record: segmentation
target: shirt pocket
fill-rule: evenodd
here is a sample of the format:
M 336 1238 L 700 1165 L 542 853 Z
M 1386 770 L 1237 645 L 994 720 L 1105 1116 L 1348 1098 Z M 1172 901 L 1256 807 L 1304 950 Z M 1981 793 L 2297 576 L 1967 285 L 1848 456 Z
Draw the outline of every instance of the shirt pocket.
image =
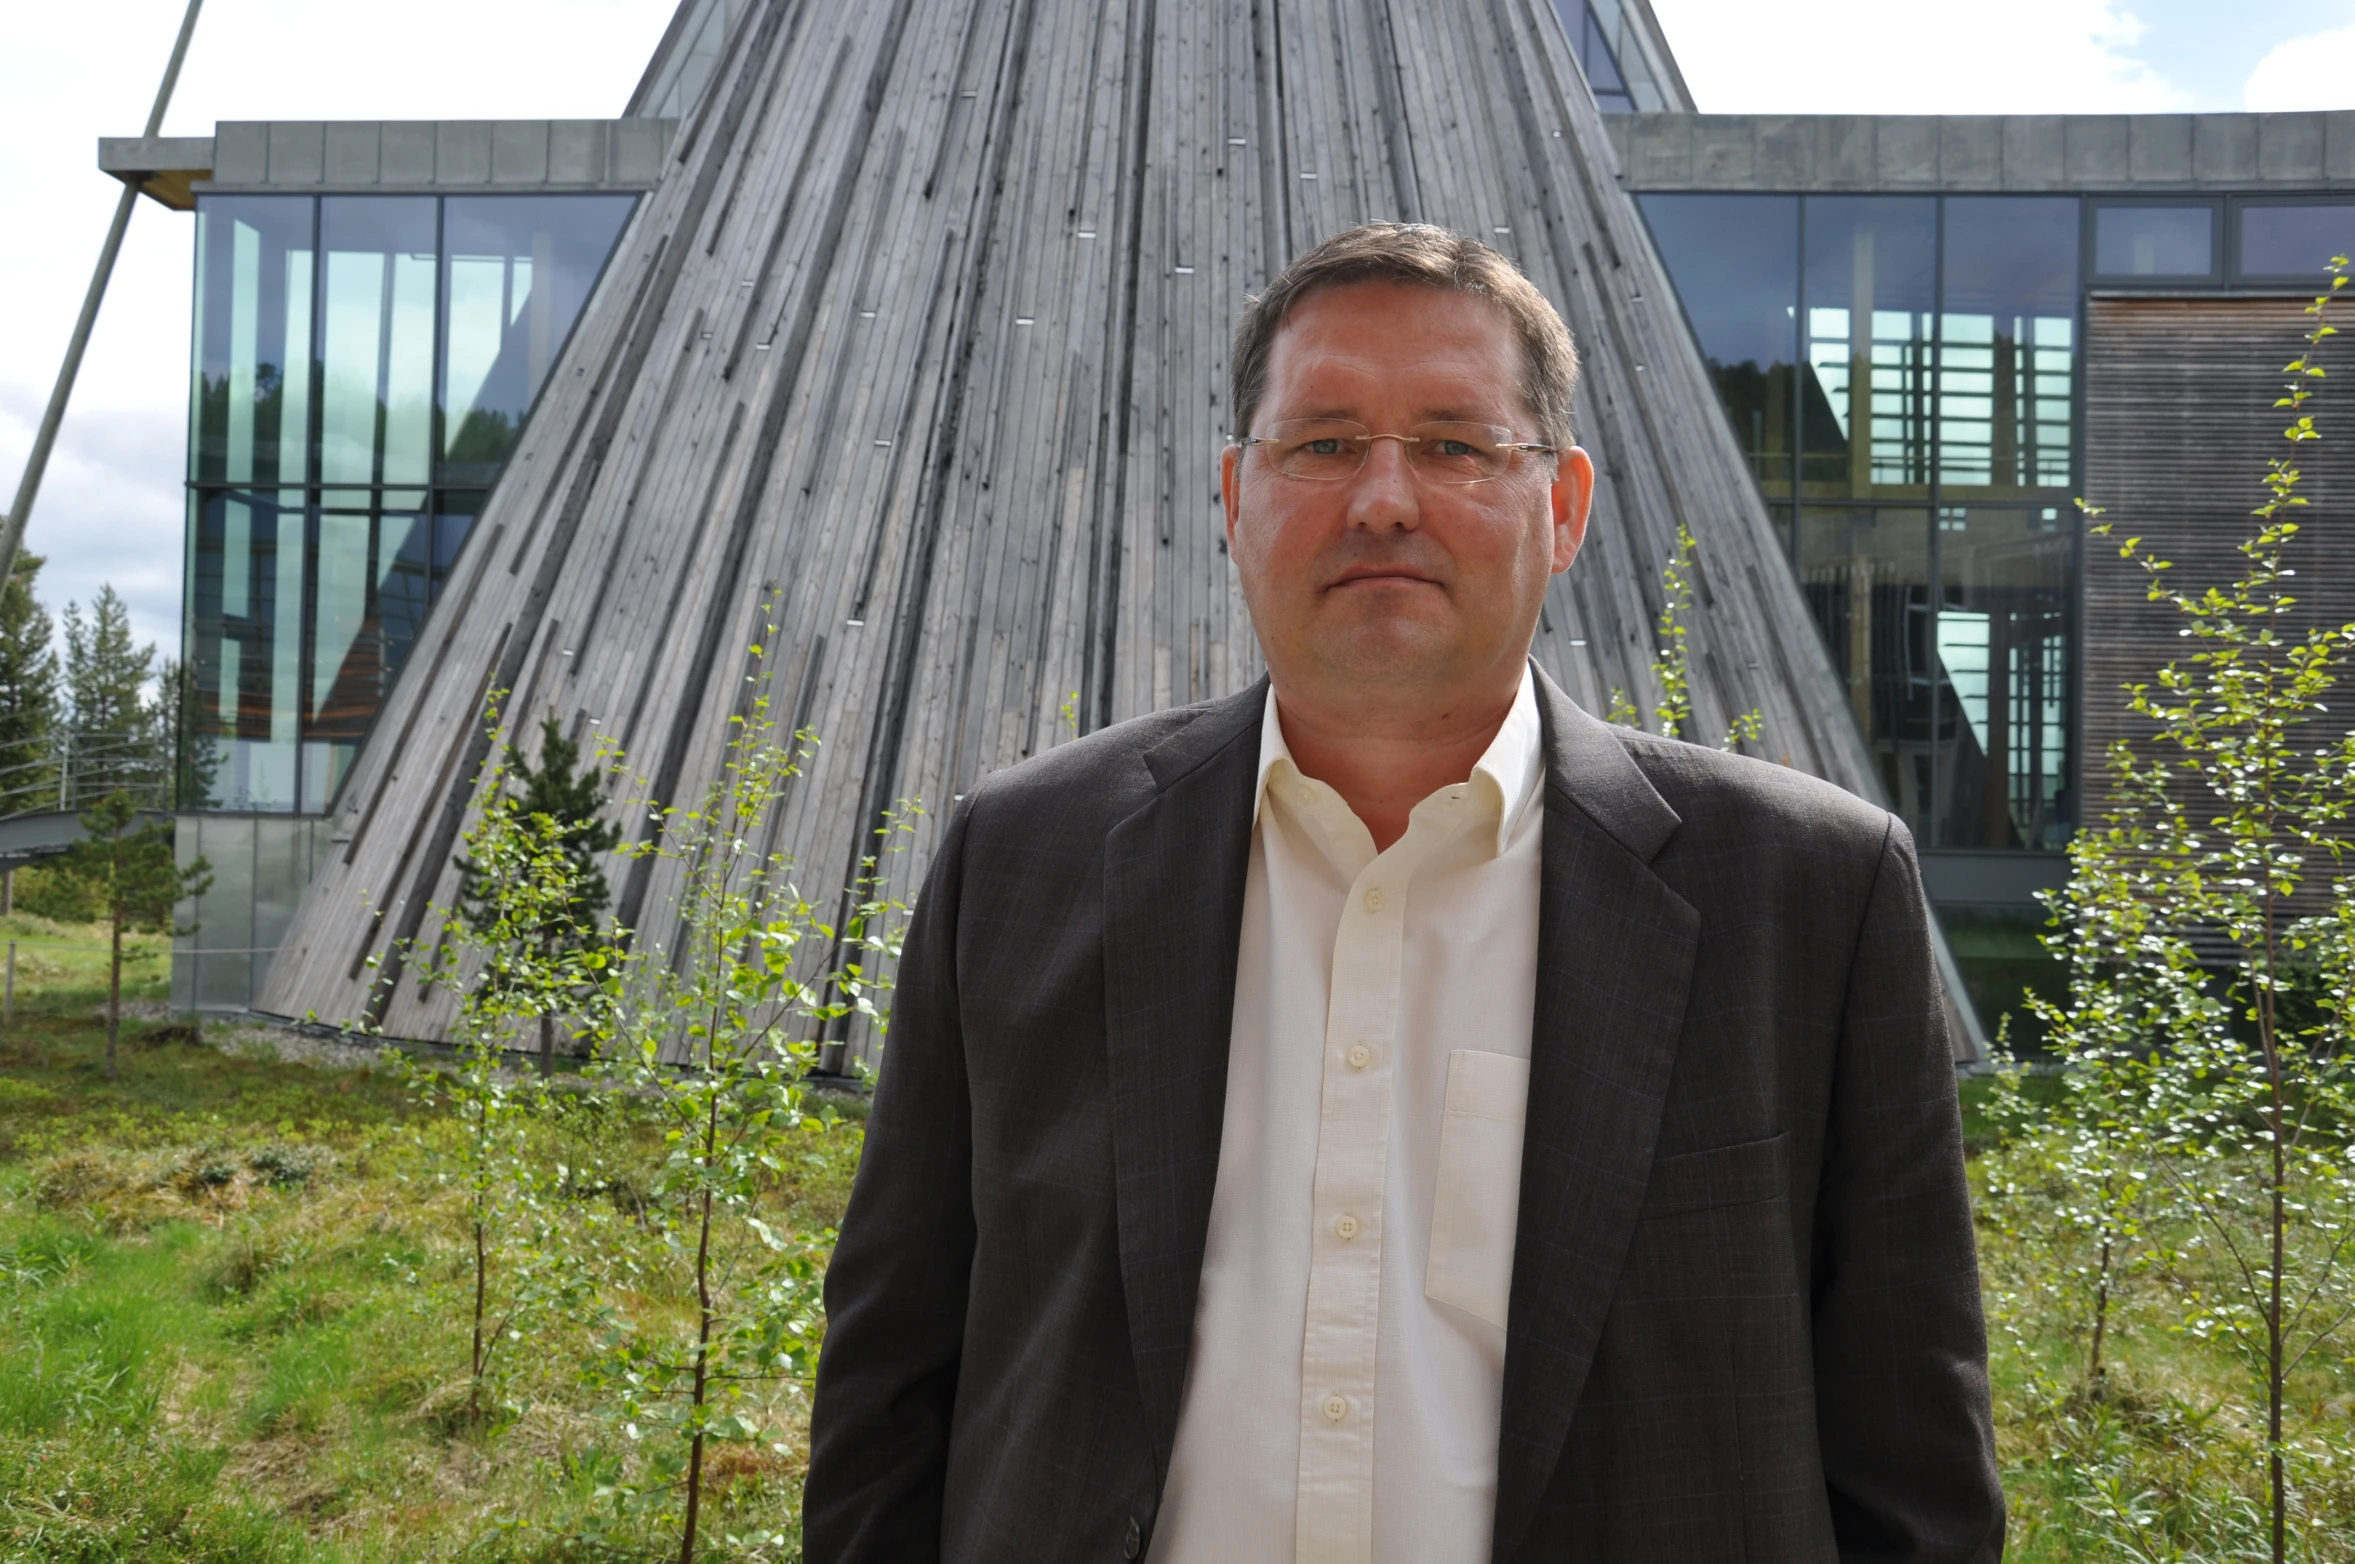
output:
M 1471 1050 L 1452 1050 L 1450 1056 L 1425 1286 L 1428 1299 L 1465 1311 L 1503 1330 L 1506 1326 L 1515 1244 L 1530 1064 L 1527 1059 Z

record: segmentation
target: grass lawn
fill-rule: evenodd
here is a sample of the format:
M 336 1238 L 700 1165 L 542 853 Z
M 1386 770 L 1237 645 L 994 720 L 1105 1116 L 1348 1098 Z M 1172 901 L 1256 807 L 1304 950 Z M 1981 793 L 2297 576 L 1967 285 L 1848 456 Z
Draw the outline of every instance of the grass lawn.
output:
M 675 1558 L 678 1544 L 661 1495 L 632 1502 L 628 1492 L 664 1452 L 630 1433 L 581 1380 L 597 1346 L 587 1325 L 531 1322 L 493 1358 L 494 1413 L 466 1415 L 470 1276 L 457 1196 L 439 1177 L 450 1160 L 447 1122 L 416 1107 L 392 1068 L 365 1053 L 242 1032 L 192 1042 L 186 1029 L 127 1022 L 119 1082 L 104 1080 L 97 990 L 74 952 L 29 989 L 20 949 L 17 1023 L 0 1041 L 0 1560 L 562 1560 Z M 805 1407 L 790 1385 L 755 1396 L 752 1409 L 778 1438 L 716 1446 L 701 1557 L 745 1560 L 795 1557 Z M 606 1101 L 561 1116 L 548 1148 L 586 1176 L 568 1194 L 597 1233 L 597 1258 L 659 1277 L 662 1239 L 630 1215 L 660 1146 L 643 1123 Z M 771 1217 L 810 1231 L 836 1222 L 859 1147 L 854 1122 L 810 1133 L 802 1157 L 771 1190 Z M 160 963 L 135 997 L 161 999 Z M 665 1299 L 627 1299 L 639 1314 L 661 1314 Z
M 0 934 L 82 944 L 30 964 L 20 945 L 16 1024 L 0 1037 L 0 1560 L 650 1560 L 677 1556 L 675 1501 L 661 1476 L 662 1440 L 631 1430 L 581 1372 L 598 1354 L 591 1325 L 532 1318 L 494 1356 L 489 1415 L 467 1414 L 469 1252 L 450 1167 L 454 1125 L 417 1105 L 389 1060 L 368 1051 L 237 1029 L 194 1035 L 162 1019 L 163 962 L 142 963 L 116 1082 L 102 1076 L 98 938 L 90 932 L 15 919 Z M 2109 1394 L 2095 1402 L 2074 1390 L 2083 1336 L 2041 1303 L 2030 1258 L 1983 1225 L 2000 1438 L 2013 1510 L 2011 1557 L 2030 1561 L 2257 1558 L 2259 1455 L 2246 1411 L 2252 1382 L 2226 1350 L 2185 1336 L 2157 1277 L 2136 1278 L 2118 1302 Z M 646 1121 L 613 1094 L 574 1094 L 542 1133 L 545 1155 L 569 1169 L 558 1198 L 610 1300 L 646 1319 L 680 1312 L 656 1287 L 676 1247 L 642 1205 L 661 1144 Z M 762 1387 L 746 1406 L 765 1436 L 715 1447 L 703 1558 L 793 1559 L 807 1411 L 801 1386 Z M 2299 1378 L 2301 1505 L 2305 1564 L 2355 1559 L 2355 1371 L 2342 1354 L 2314 1361 Z M 782 1229 L 819 1234 L 837 1222 L 860 1147 L 857 1124 L 813 1127 L 768 1194 L 768 1216 Z M 1978 1109 L 1988 1084 L 1965 1083 L 1966 1122 L 1975 1151 L 1994 1135 Z

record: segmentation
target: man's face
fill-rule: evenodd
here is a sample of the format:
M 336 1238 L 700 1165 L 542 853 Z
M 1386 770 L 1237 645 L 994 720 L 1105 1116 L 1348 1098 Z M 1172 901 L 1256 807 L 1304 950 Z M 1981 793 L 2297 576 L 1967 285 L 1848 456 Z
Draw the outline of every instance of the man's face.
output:
M 1593 473 L 1584 452 L 1520 453 L 1502 477 L 1467 485 L 1442 484 L 1417 474 L 1399 440 L 1375 440 L 1356 476 L 1329 482 L 1292 478 L 1273 470 L 1262 447 L 1228 448 L 1221 478 L 1230 547 L 1264 654 L 1280 687 L 1332 697 L 1379 692 L 1482 695 L 1519 679 L 1550 575 L 1568 569 L 1583 539 Z M 1466 421 L 1510 428 L 1518 441 L 1542 442 L 1535 414 L 1521 398 L 1521 348 L 1503 311 L 1474 297 L 1409 285 L 1372 281 L 1320 290 L 1293 308 L 1273 343 L 1266 390 L 1248 434 L 1301 417 L 1346 419 L 1375 434 L 1396 434 L 1430 421 Z

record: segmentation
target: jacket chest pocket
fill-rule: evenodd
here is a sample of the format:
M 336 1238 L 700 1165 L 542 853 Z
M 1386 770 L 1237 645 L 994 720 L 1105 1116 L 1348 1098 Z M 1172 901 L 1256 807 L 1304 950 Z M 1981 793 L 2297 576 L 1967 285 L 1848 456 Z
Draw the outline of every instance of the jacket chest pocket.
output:
M 1452 1050 L 1450 1056 L 1425 1285 L 1426 1297 L 1474 1315 L 1499 1329 L 1506 1328 L 1513 1263 L 1530 1065 L 1527 1059 L 1471 1050 Z

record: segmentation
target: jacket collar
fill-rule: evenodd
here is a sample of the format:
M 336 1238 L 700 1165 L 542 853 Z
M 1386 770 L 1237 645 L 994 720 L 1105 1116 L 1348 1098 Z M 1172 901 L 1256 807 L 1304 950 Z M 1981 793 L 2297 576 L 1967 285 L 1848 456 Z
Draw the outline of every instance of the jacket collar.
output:
M 1211 703 L 1141 757 L 1157 786 L 1152 798 L 1108 833 L 1104 863 L 1103 908 L 1107 1067 L 1112 1098 L 1119 1255 L 1138 1385 L 1159 1479 L 1166 1475 L 1189 1352 L 1221 1137 L 1241 920 L 1252 833 L 1258 726 L 1268 687 L 1264 678 L 1237 696 Z
M 1539 953 L 1514 1272 L 1509 1305 L 1493 1559 L 1511 1560 L 1554 1476 L 1614 1296 L 1645 1191 L 1684 1017 L 1699 928 L 1699 914 L 1650 867 L 1681 823 L 1608 726 L 1582 711 L 1540 674 L 1548 774 L 1541 875 Z

